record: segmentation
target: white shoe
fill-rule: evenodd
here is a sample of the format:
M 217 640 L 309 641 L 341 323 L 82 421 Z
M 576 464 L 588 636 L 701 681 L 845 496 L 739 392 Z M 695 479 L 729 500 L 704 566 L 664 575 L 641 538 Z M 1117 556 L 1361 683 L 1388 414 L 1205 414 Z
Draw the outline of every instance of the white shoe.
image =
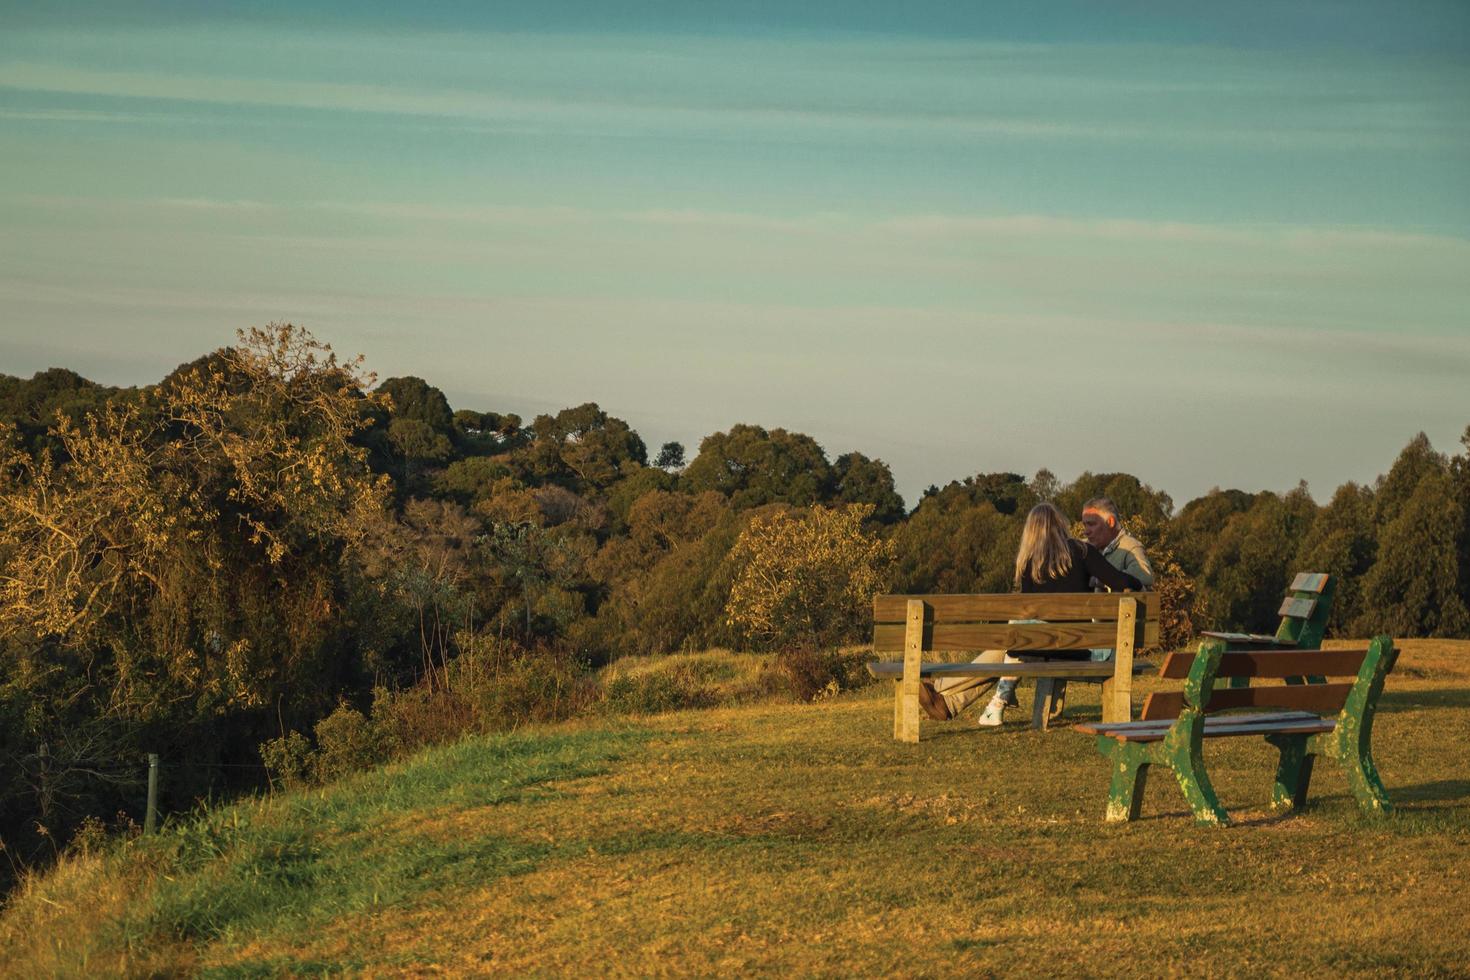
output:
M 1006 705 L 1002 699 L 993 697 L 977 721 L 977 725 L 981 727 L 997 727 L 1003 725 L 1003 715 Z

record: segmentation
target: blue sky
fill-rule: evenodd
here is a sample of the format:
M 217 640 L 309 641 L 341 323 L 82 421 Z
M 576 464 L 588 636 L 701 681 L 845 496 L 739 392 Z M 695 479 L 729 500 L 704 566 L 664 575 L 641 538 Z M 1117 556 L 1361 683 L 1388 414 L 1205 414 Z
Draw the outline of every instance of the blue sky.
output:
M 58 364 L 110 383 L 144 383 L 232 338 L 235 327 L 288 318 L 387 375 L 417 374 L 442 387 L 456 406 L 532 414 L 592 400 L 633 424 L 653 447 L 749 422 L 808 431 L 834 456 L 854 448 L 889 461 L 910 503 L 923 486 L 990 470 L 1129 470 L 1185 501 L 1214 485 L 1284 490 L 1307 478 L 1320 499 L 1346 479 L 1372 479 L 1417 430 L 1451 450 L 1470 419 L 1470 13 L 1459 3 L 1061 4 L 639 3 L 446 4 L 409 12 L 385 4 L 0 6 L 0 372 L 23 375 Z

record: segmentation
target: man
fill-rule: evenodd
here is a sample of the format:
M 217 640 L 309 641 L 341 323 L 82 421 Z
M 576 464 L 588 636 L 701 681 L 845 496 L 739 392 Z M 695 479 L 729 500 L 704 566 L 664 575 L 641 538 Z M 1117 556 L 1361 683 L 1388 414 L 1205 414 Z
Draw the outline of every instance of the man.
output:
M 1084 506 L 1082 520 L 1085 538 L 1116 568 L 1139 579 L 1146 589 L 1153 587 L 1154 575 L 1141 543 L 1123 528 L 1117 507 L 1108 497 L 1090 499 Z M 956 678 L 933 683 L 921 682 L 920 702 L 927 715 L 934 720 L 947 720 L 957 715 L 994 682 L 989 678 Z M 1003 679 L 978 723 L 985 728 L 1001 725 L 1004 706 L 1016 706 L 1014 679 Z M 1065 680 L 1056 680 L 1053 687 L 1052 718 L 1064 710 Z M 984 651 L 974 662 L 1003 662 L 1006 658 L 1005 650 Z M 1114 655 L 1112 648 L 1092 649 L 1093 661 L 1106 661 Z M 1102 590 L 1100 584 L 1093 580 L 1094 590 Z
M 1153 586 L 1154 575 L 1141 543 L 1123 528 L 1116 506 L 1108 497 L 1097 497 L 1084 504 L 1082 519 L 1086 540 L 1101 552 L 1114 567 L 1137 578 L 1148 588 Z
M 1116 505 L 1107 497 L 1098 497 L 1088 501 L 1084 506 L 1082 517 L 1084 535 L 1090 544 L 1097 548 L 1114 568 L 1138 578 L 1147 590 L 1154 584 L 1154 574 L 1141 543 L 1123 528 Z M 1065 708 L 1066 680 L 1054 681 L 1051 717 L 1056 718 Z M 1094 648 L 1091 652 L 1091 659 L 1097 663 L 1111 660 L 1114 652 L 1112 648 Z M 1095 579 L 1093 585 L 1094 591 L 1104 591 Z

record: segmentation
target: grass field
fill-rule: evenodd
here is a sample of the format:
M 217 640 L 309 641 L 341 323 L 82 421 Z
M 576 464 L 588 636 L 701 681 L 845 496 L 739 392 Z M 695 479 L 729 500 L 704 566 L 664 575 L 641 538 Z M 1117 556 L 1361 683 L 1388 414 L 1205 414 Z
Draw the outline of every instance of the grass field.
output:
M 1120 827 L 1101 824 L 1107 769 L 1090 738 L 1069 731 L 1029 732 L 1023 710 L 1000 732 L 977 730 L 970 719 L 928 726 L 919 746 L 892 742 L 890 690 L 877 686 L 807 705 L 762 703 L 623 720 L 588 721 L 469 741 L 327 787 L 222 807 L 106 853 L 73 858 L 23 891 L 0 918 L 0 962 L 16 975 L 92 974 L 258 976 L 346 972 L 382 975 L 758 973 L 948 975 L 1333 975 L 1356 972 L 1451 976 L 1470 974 L 1470 641 L 1408 641 L 1382 702 L 1374 740 L 1381 773 L 1400 810 L 1388 820 L 1360 817 L 1336 768 L 1319 766 L 1307 810 L 1281 819 L 1267 811 L 1274 752 L 1259 739 L 1207 743 L 1214 784 L 1238 823 L 1223 831 L 1195 827 L 1170 780 L 1155 778 L 1140 822 Z M 1096 688 L 1075 686 L 1069 715 L 1095 717 Z

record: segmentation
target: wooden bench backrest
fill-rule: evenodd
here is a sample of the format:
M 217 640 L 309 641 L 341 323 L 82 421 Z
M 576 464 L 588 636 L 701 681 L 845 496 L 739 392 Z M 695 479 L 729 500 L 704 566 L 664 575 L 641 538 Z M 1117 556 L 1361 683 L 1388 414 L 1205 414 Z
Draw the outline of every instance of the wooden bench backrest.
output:
M 1318 648 L 1323 638 L 1336 585 L 1336 578 L 1325 573 L 1299 573 L 1295 577 L 1278 612 L 1282 619 L 1276 635 L 1278 640 L 1292 643 L 1302 648 Z
M 1203 679 L 1194 675 L 1207 674 L 1211 685 L 1216 678 L 1273 678 L 1288 681 L 1282 685 L 1212 689 L 1203 708 L 1207 714 L 1234 708 L 1269 708 L 1307 711 L 1327 715 L 1339 713 L 1355 688 L 1372 682 L 1380 660 L 1390 654 L 1376 648 L 1349 650 L 1227 651 L 1219 640 L 1201 644 L 1200 652 L 1173 652 L 1167 655 L 1160 669 L 1160 678 L 1189 678 L 1193 684 Z M 1177 717 L 1189 699 L 1188 691 L 1152 692 L 1145 701 L 1141 721 Z M 1325 683 L 1291 683 L 1302 676 L 1353 677 L 1353 682 Z M 1201 656 L 1217 660 L 1212 671 L 1207 664 L 1196 664 Z
M 874 598 L 874 653 L 903 653 L 906 648 L 909 600 L 923 601 L 923 650 L 927 652 L 1003 649 L 1018 651 L 1069 650 L 1115 646 L 1118 635 L 1121 600 L 1132 600 L 1135 647 L 1158 643 L 1157 604 L 1159 599 L 1156 593 L 1133 593 L 926 595 L 882 595 Z M 1009 623 L 1016 619 L 1046 620 L 1035 624 Z

